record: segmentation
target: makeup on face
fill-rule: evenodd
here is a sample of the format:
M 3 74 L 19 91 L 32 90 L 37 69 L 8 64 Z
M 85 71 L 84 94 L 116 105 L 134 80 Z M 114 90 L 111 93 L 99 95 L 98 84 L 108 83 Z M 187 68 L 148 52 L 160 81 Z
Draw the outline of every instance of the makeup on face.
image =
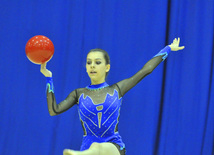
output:
M 86 68 L 88 74 L 91 79 L 92 80 L 97 81 L 101 81 L 105 80 L 106 71 L 106 67 L 105 60 L 102 53 L 100 52 L 92 52 L 90 53 L 89 53 L 87 57 Z

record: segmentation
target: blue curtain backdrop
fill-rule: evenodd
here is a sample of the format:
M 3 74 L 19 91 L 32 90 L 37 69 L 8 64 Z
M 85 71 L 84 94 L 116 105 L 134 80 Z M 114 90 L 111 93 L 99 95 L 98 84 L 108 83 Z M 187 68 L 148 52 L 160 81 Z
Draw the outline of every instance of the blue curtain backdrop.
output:
M 25 55 L 25 45 L 30 38 L 36 35 L 45 35 L 51 39 L 55 47 L 55 54 L 47 66 L 53 73 L 56 101 L 60 102 L 74 89 L 88 85 L 90 81 L 85 70 L 85 60 L 87 52 L 93 48 L 101 48 L 109 52 L 111 59 L 111 69 L 107 83 L 112 84 L 129 77 L 136 73 L 144 64 L 165 46 L 172 42 L 175 37 L 181 37 L 181 44 L 186 47 L 183 51 L 170 53 L 169 57 L 156 68 L 153 73 L 144 79 L 124 96 L 119 127 L 119 131 L 126 145 L 127 155 L 148 155 L 152 154 L 165 155 L 209 155 L 214 154 L 214 22 L 214 0 L 163 0 L 159 1 L 143 0 L 27 0 L 21 1 L 13 0 L 0 0 L 0 113 L 0 155 L 6 155 L 10 154 L 17 155 L 61 155 L 64 148 L 79 150 L 83 133 L 78 116 L 77 105 L 60 115 L 51 117 L 48 112 L 45 93 L 46 85 L 46 79 L 40 72 L 40 66 L 30 62 Z

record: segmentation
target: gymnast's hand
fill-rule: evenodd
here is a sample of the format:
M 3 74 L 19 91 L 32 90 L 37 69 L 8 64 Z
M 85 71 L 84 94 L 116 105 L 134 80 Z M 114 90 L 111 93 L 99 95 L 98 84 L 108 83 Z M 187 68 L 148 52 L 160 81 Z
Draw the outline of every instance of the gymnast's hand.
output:
M 171 51 L 176 51 L 181 50 L 185 48 L 184 46 L 179 47 L 180 39 L 179 37 L 178 39 L 176 38 L 172 41 L 174 42 L 169 45 L 169 46 L 171 49 Z
M 47 69 L 46 68 L 47 62 L 46 62 L 42 64 L 41 65 L 40 72 L 46 77 L 52 77 L 52 72 Z

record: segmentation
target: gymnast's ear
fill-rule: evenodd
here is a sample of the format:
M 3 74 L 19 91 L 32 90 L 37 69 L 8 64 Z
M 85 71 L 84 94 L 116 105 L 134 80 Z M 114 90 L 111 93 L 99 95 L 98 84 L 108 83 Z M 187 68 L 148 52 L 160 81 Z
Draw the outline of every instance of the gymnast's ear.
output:
M 110 64 L 107 64 L 106 67 L 106 72 L 109 72 L 110 68 Z

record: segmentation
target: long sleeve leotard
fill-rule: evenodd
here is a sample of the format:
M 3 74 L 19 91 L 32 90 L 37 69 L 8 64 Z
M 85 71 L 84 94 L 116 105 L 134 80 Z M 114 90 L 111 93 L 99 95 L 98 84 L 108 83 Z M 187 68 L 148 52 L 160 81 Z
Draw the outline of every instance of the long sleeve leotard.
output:
M 112 142 L 120 145 L 121 149 L 125 147 L 121 137 L 119 134 L 118 129 L 119 118 L 122 98 L 125 94 L 128 91 L 132 88 L 146 76 L 149 74 L 162 62 L 165 55 L 165 50 L 170 50 L 170 46 L 163 49 L 161 54 L 157 55 L 147 62 L 136 74 L 129 78 L 123 80 L 110 86 L 105 82 L 101 84 L 95 85 L 90 85 L 85 88 L 80 88 L 76 89 L 69 94 L 66 99 L 61 102 L 57 104 L 55 99 L 54 92 L 50 90 L 52 82 L 47 83 L 47 97 L 48 109 L 51 116 L 56 115 L 61 113 L 67 110 L 76 104 L 77 104 L 78 108 L 79 116 L 84 132 L 82 145 L 80 150 L 88 149 L 93 142 Z

